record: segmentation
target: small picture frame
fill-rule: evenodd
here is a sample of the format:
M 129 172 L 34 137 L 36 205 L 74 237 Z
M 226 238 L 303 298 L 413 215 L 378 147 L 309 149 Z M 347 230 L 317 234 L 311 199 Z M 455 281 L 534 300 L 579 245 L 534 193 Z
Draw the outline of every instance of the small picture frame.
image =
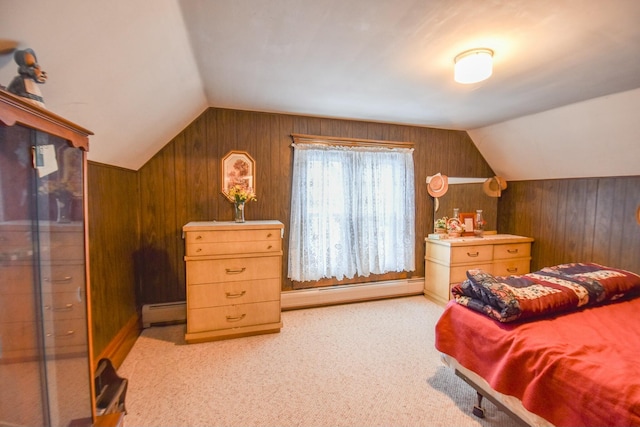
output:
M 222 185 L 222 192 L 228 200 L 234 202 L 233 198 L 229 196 L 229 189 L 236 185 L 240 185 L 242 188 L 251 190 L 256 193 L 255 172 L 255 161 L 247 152 L 241 151 L 230 151 L 222 160 L 222 177 L 221 181 Z
M 461 223 L 465 226 L 465 230 L 462 234 L 462 236 L 473 236 L 475 227 L 475 217 L 474 213 L 460 213 L 459 216 Z

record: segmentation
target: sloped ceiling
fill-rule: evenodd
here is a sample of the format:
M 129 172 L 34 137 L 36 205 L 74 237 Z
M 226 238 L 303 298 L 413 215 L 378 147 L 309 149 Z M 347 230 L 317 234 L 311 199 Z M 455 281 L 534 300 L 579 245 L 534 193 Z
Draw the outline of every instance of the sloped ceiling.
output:
M 0 39 L 18 41 L 19 48 L 32 47 L 50 78 L 41 88 L 47 108 L 93 131 L 89 160 L 136 170 L 209 106 L 385 122 L 467 130 L 493 169 L 508 180 L 631 175 L 640 175 L 640 120 L 640 2 L 633 0 L 346 0 L 117 0 L 106 2 L 63 0 L 53 2 L 0 0 Z M 472 85 L 459 85 L 452 80 L 453 59 L 458 53 L 479 46 L 495 50 L 494 74 L 488 81 Z M 0 84 L 7 86 L 17 71 L 11 54 L 0 56 Z

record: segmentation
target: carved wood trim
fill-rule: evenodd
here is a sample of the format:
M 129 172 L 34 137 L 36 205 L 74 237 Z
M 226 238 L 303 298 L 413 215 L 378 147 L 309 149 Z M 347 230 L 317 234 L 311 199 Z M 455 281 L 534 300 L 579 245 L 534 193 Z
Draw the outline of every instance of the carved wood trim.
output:
M 402 148 L 414 148 L 415 144 L 412 142 L 400 142 L 396 141 L 374 140 L 351 138 L 320 136 L 300 134 L 291 134 L 295 144 L 318 144 L 336 146 L 350 146 L 369 147 Z
M 62 138 L 70 142 L 72 146 L 88 151 L 89 147 L 88 136 L 94 133 L 81 127 L 45 109 L 43 109 L 21 98 L 3 90 L 0 90 L 0 122 L 6 126 L 12 126 L 16 124 L 20 124 L 30 128 L 36 129 Z

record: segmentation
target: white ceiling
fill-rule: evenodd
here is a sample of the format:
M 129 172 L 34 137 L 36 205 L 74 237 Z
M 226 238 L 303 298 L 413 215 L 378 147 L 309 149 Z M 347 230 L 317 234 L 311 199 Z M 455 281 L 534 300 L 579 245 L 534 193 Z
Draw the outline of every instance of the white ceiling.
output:
M 33 47 L 49 79 L 41 88 L 47 108 L 93 131 L 89 159 L 136 170 L 209 106 L 354 119 L 467 130 L 495 172 L 510 180 L 599 176 L 640 175 L 640 37 L 640 0 L 143 0 L 116 0 L 112 1 L 60 0 L 56 2 L 0 0 L 0 39 L 17 40 L 20 48 Z M 472 85 L 459 85 L 452 80 L 454 56 L 476 46 L 495 50 L 494 74 L 488 81 Z M 7 86 L 17 71 L 11 55 L 0 56 L 0 84 Z

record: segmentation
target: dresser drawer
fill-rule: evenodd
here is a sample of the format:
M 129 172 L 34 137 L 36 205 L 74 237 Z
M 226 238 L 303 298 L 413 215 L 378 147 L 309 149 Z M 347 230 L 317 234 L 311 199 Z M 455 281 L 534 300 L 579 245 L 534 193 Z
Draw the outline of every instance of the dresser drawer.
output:
M 266 240 L 247 242 L 246 241 L 234 242 L 200 243 L 187 244 L 186 249 L 186 256 L 226 255 L 226 254 L 249 253 L 266 253 L 270 252 L 279 253 L 281 250 L 281 239 L 276 240 Z
M 263 257 L 229 258 L 225 259 L 199 260 L 192 260 L 188 261 L 186 271 L 188 285 L 209 283 L 243 281 L 270 278 L 280 278 L 281 270 L 281 256 L 265 256 Z
M 0 323 L 25 322 L 34 321 L 35 317 L 35 295 L 32 293 L 23 293 L 12 295 L 0 294 Z
M 31 321 L 19 321 L 7 323 L 0 323 L 0 339 L 2 342 L 2 358 L 9 358 L 12 351 L 28 350 L 27 354 L 32 356 L 36 351 L 38 345 L 37 340 L 37 331 L 35 322 L 32 318 Z
M 42 265 L 42 292 L 79 292 L 85 289 L 85 269 L 84 265 L 78 264 L 61 264 L 59 265 Z
M 451 264 L 467 264 L 471 263 L 478 264 L 488 261 L 491 262 L 493 258 L 493 245 L 478 245 L 476 246 L 452 247 L 451 250 Z
M 202 332 L 210 330 L 219 330 L 228 329 L 279 322 L 281 313 L 280 310 L 280 301 L 272 301 L 248 304 L 244 304 L 198 309 L 191 309 L 187 311 L 187 333 L 193 333 Z
M 530 258 L 526 258 L 524 259 L 519 259 L 496 261 L 493 266 L 493 276 L 500 276 L 519 275 L 526 274 L 530 272 Z
M 0 226 L 0 245 L 3 249 L 12 248 L 31 248 L 32 233 L 30 231 L 14 230 L 8 230 L 4 227 Z
M 281 250 L 281 234 L 279 229 L 260 229 L 256 230 L 231 230 L 187 232 L 185 237 L 186 243 L 186 256 L 214 255 L 221 255 L 237 253 L 278 252 Z
M 42 233 L 40 243 L 40 255 L 42 260 L 61 261 L 75 260 L 84 261 L 84 238 L 82 232 L 51 232 L 50 234 Z
M 266 279 L 251 281 L 226 282 L 222 283 L 189 285 L 187 291 L 188 305 L 190 309 L 194 309 L 219 306 L 233 304 L 242 304 L 266 301 L 280 300 L 281 285 L 279 277 L 278 278 Z
M 26 293 L 31 294 L 33 293 L 33 265 L 29 264 L 17 264 L 15 265 L 0 265 L 0 294 L 4 297 L 7 295 L 22 294 Z
M 82 295 L 79 290 L 77 292 L 51 293 L 42 293 L 42 313 L 45 321 L 53 321 L 73 319 L 81 319 L 83 322 L 86 316 L 85 304 L 83 300 L 83 293 Z
M 517 258 L 530 257 L 531 243 L 517 243 L 515 244 L 503 244 L 495 245 L 493 251 L 493 256 L 494 260 Z
M 86 326 L 86 321 L 83 319 L 65 319 L 54 322 L 44 322 L 45 338 L 45 347 L 50 348 L 56 348 L 82 346 L 86 350 L 87 337 Z
M 450 272 L 450 283 L 458 283 L 462 282 L 467 279 L 466 271 L 473 269 L 480 269 L 486 272 L 491 274 L 494 267 L 492 263 L 488 262 L 490 263 L 471 265 L 459 266 L 451 267 Z

